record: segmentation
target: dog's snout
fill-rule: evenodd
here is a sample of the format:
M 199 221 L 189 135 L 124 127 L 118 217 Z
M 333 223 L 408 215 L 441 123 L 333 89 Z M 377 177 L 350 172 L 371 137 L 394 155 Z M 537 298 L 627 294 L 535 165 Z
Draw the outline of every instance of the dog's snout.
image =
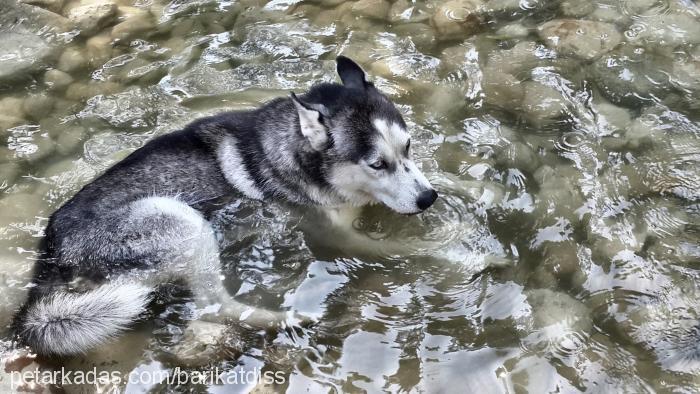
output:
M 438 196 L 437 192 L 433 188 L 428 190 L 424 191 L 419 194 L 417 200 L 417 205 L 420 210 L 425 210 L 431 206 L 434 203 Z

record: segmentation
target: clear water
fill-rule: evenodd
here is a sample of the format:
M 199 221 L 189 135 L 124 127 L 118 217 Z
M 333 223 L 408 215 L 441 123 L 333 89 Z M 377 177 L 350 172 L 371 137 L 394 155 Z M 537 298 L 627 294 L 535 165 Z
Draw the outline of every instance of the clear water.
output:
M 190 305 L 186 301 L 162 306 L 153 320 L 99 351 L 69 360 L 41 360 L 40 369 L 140 371 L 204 370 L 231 374 L 257 369 L 282 373 L 284 384 L 232 385 L 157 382 L 63 387 L 68 391 L 176 391 L 401 392 L 700 392 L 700 290 L 697 282 L 700 264 L 700 9 L 692 0 L 517 1 L 513 0 L 359 2 L 118 0 L 118 15 L 89 35 L 77 35 L 34 20 L 0 19 L 1 30 L 37 30 L 58 52 L 41 60 L 36 69 L 0 82 L 0 124 L 4 143 L 0 148 L 0 323 L 6 327 L 26 292 L 37 243 L 50 214 L 87 182 L 152 137 L 173 130 L 197 118 L 225 110 L 251 108 L 290 91 L 302 92 L 316 82 L 335 80 L 333 59 L 340 53 L 356 59 L 403 111 L 413 136 L 415 155 L 442 198 L 421 216 L 402 217 L 380 207 L 366 208 L 343 229 L 331 226 L 325 216 L 313 210 L 244 201 L 221 212 L 217 220 L 229 290 L 241 301 L 305 317 L 306 323 L 289 322 L 287 329 L 264 331 L 234 323 L 221 348 L 192 364 L 176 358 L 173 349 L 181 343 Z M 75 3 L 46 2 L 45 6 L 66 14 Z M 139 22 L 117 28 L 113 24 L 128 19 Z

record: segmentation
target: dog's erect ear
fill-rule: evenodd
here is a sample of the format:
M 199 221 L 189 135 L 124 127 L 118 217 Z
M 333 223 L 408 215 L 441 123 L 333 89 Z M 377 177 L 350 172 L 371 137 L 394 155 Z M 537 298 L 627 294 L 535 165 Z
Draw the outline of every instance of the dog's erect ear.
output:
M 303 136 L 307 139 L 314 150 L 321 151 L 326 147 L 328 140 L 327 128 L 324 124 L 324 116 L 327 116 L 327 110 L 322 104 L 311 104 L 303 102 L 293 93 L 291 93 L 291 98 L 294 103 L 298 113 L 301 132 Z
M 364 89 L 366 88 L 366 77 L 364 72 L 360 66 L 352 60 L 344 56 L 339 56 L 336 58 L 337 66 L 337 72 L 345 86 L 349 88 Z

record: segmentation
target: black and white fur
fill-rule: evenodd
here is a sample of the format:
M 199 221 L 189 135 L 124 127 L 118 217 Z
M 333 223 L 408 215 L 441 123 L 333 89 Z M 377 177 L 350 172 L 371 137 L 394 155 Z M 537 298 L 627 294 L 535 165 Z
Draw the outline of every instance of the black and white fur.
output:
M 362 68 L 346 57 L 337 58 L 337 69 L 343 84 L 319 84 L 303 95 L 276 99 L 258 109 L 244 112 L 230 112 L 198 120 L 181 130 L 154 139 L 87 185 L 50 217 L 44 240 L 44 255 L 35 268 L 35 275 L 28 299 L 15 318 L 14 328 L 19 340 L 40 354 L 65 356 L 82 353 L 101 344 L 128 328 L 144 312 L 158 286 L 173 281 L 187 282 L 199 311 L 218 307 L 215 318 L 235 318 L 262 325 L 280 316 L 235 302 L 221 282 L 217 239 L 207 218 L 211 203 L 239 192 L 252 199 L 281 199 L 297 204 L 329 207 L 358 206 L 379 202 L 402 214 L 418 213 L 430 206 L 438 195 L 410 158 L 409 136 L 404 121 L 392 103 L 366 79 Z

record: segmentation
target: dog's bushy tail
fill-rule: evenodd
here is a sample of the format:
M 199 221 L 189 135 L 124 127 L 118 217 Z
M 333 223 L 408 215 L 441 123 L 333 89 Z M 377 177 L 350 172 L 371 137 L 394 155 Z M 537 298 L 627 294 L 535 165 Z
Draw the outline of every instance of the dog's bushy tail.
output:
M 134 323 L 147 306 L 153 289 L 143 285 L 131 283 L 114 283 L 104 285 L 84 293 L 59 292 L 39 298 L 26 309 L 15 330 L 24 344 L 29 345 L 37 354 L 65 356 L 81 354 L 113 338 Z

